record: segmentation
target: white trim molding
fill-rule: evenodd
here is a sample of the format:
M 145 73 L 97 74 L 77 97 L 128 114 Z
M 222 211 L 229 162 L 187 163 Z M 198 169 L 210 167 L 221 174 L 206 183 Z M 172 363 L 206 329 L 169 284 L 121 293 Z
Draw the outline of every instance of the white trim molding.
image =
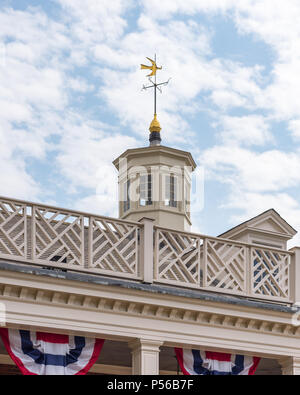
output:
M 276 307 L 268 309 L 257 307 L 246 307 L 242 305 L 178 296 L 166 293 L 157 293 L 109 285 L 72 281 L 61 278 L 1 270 L 0 275 L 0 294 L 1 302 L 5 303 L 7 315 L 6 322 L 8 327 L 22 328 L 60 333 L 79 334 L 104 338 L 112 340 L 130 341 L 141 338 L 161 342 L 166 346 L 175 346 L 189 348 L 195 347 L 218 351 L 229 351 L 271 358 L 290 357 L 300 358 L 300 328 L 292 325 L 292 318 L 295 310 L 286 307 L 281 310 Z

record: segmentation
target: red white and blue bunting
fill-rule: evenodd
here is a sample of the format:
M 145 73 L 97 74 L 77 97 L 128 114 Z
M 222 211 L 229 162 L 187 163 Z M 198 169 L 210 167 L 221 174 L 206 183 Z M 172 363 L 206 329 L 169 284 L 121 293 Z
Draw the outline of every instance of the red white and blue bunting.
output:
M 253 375 L 255 372 L 261 358 L 256 357 L 252 357 L 214 352 L 208 352 L 196 350 L 187 350 L 179 348 L 175 348 L 176 356 L 182 372 L 185 375 Z
M 97 360 L 100 354 L 104 341 L 101 339 L 91 339 L 79 336 L 73 336 L 52 334 L 39 332 L 32 332 L 25 330 L 2 329 L 0 331 L 3 342 L 9 355 L 24 375 L 85 375 Z M 176 356 L 182 372 L 186 375 L 253 375 L 261 358 L 214 352 L 208 352 L 196 350 L 187 350 L 180 348 L 175 348 Z
M 60 335 L 37 332 L 32 332 L 25 330 L 0 329 L 0 334 L 7 351 L 12 359 L 24 375 L 85 375 L 97 360 L 101 351 L 104 341 L 100 339 L 93 339 L 77 336 Z

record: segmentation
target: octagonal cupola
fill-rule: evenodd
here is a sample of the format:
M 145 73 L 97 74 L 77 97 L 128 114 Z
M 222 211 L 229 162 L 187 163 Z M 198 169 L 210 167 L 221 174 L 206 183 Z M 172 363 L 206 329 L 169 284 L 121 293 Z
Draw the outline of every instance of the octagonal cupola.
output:
M 119 218 L 137 221 L 144 217 L 153 218 L 156 225 L 180 230 L 189 231 L 191 226 L 190 204 L 191 186 L 191 174 L 196 169 L 196 164 L 192 156 L 189 152 L 184 151 L 160 145 L 161 140 L 160 133 L 157 128 L 159 124 L 156 117 L 151 123 L 150 130 L 150 146 L 141 148 L 129 149 L 122 154 L 113 162 L 119 173 Z

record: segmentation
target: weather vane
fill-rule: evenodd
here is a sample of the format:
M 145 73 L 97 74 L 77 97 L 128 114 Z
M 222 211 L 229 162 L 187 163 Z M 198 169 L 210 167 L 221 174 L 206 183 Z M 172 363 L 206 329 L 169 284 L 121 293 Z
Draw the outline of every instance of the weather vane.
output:
M 151 65 L 149 66 L 142 64 L 141 65 L 141 69 L 147 69 L 153 71 L 148 75 L 146 76 L 150 78 L 148 78 L 151 83 L 151 85 L 147 86 L 143 85 L 143 90 L 148 90 L 146 89 L 154 88 L 154 114 L 157 114 L 156 109 L 157 105 L 157 101 L 156 97 L 157 91 L 158 89 L 162 94 L 162 91 L 160 87 L 168 84 L 170 80 L 170 78 L 168 81 L 161 83 L 157 83 L 156 74 L 157 70 L 162 70 L 162 67 L 158 67 L 156 63 L 156 54 L 155 56 L 155 60 L 153 60 L 147 57 L 147 58 L 151 63 Z M 154 82 L 150 77 L 154 76 Z
M 150 126 L 150 133 L 151 131 L 150 140 L 150 145 L 157 145 L 161 143 L 160 132 L 161 128 L 159 123 L 157 119 L 157 90 L 162 93 L 161 87 L 166 85 L 169 83 L 170 79 L 168 81 L 161 83 L 157 83 L 156 72 L 162 69 L 162 67 L 158 67 L 156 61 L 156 54 L 155 56 L 155 60 L 153 60 L 147 57 L 147 58 L 152 64 L 148 66 L 141 63 L 141 70 L 146 69 L 151 70 L 151 73 L 147 76 L 151 84 L 152 85 L 146 86 L 144 84 L 142 90 L 145 90 L 153 88 L 154 90 L 154 118 Z M 154 76 L 154 81 L 150 78 Z
M 169 83 L 170 79 L 165 82 L 157 83 L 156 78 L 156 74 L 157 70 L 161 70 L 163 68 L 157 66 L 156 61 L 156 54 L 154 60 L 147 58 L 151 63 L 150 67 L 141 63 L 141 70 L 151 70 L 151 73 L 147 75 L 148 78 L 151 83 L 152 84 L 147 86 L 143 85 L 143 90 L 154 88 L 154 117 L 149 129 L 150 131 L 150 145 L 160 145 L 161 139 L 160 134 L 161 128 L 157 118 L 156 109 L 156 105 L 157 101 L 156 98 L 157 90 L 162 93 L 161 87 Z M 150 78 L 154 76 L 154 81 Z

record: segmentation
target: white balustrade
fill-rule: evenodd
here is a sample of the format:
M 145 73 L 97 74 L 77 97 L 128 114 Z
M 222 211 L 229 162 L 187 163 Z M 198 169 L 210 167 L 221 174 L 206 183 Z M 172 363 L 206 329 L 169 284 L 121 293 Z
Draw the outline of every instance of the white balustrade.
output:
M 0 257 L 15 261 L 32 263 L 45 267 L 50 267 L 65 270 L 72 270 L 138 279 L 141 279 L 138 263 L 139 249 L 138 240 L 141 224 L 104 217 L 42 205 L 22 201 L 0 198 Z
M 291 302 L 291 296 L 290 290 L 291 272 L 290 268 L 292 252 L 268 248 L 235 241 L 166 229 L 161 227 L 155 227 L 156 231 L 155 244 L 155 281 L 161 283 L 172 285 L 183 286 L 189 288 L 197 288 L 209 291 L 218 292 L 283 302 Z
M 145 218 L 138 222 L 126 221 L 17 200 L 0 198 L 0 259 L 37 265 L 58 270 L 72 270 L 131 279 L 148 283 L 166 284 L 172 286 L 198 289 L 260 299 L 291 303 L 292 299 L 299 299 L 300 294 L 295 279 L 300 278 L 299 269 L 300 258 L 299 249 L 286 251 L 219 238 L 172 230 L 153 225 L 153 220 Z

